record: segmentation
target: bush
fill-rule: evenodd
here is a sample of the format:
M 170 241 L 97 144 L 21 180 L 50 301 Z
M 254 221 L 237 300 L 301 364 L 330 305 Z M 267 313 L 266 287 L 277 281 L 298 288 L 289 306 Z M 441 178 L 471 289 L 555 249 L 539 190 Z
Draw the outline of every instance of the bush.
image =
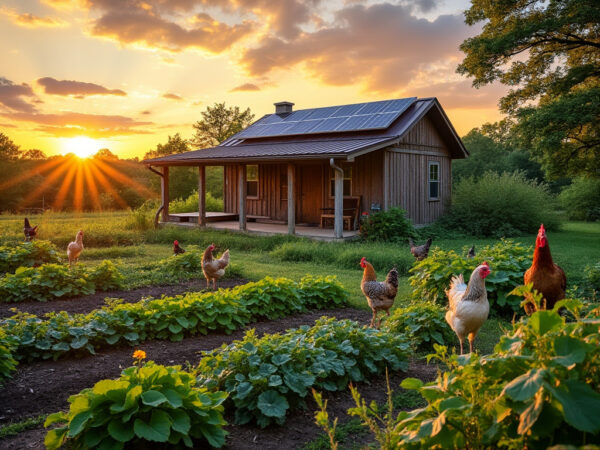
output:
M 345 389 L 350 381 L 358 382 L 367 379 L 370 375 L 383 372 L 388 365 L 392 370 L 407 370 L 410 345 L 404 336 L 364 327 L 352 321 L 332 318 L 320 318 L 313 327 L 304 326 L 281 334 L 266 335 L 259 339 L 253 330 L 248 331 L 244 339 L 205 353 L 196 370 L 199 384 L 210 389 L 223 389 L 230 393 L 228 404 L 235 409 L 235 423 L 244 424 L 254 419 L 259 426 L 264 427 L 274 422 L 280 424 L 284 423 L 288 409 L 303 405 L 310 388 L 315 387 L 332 391 Z
M 170 212 L 175 213 L 198 212 L 198 191 L 196 190 L 191 193 L 187 198 L 183 199 L 182 198 L 174 200 L 169 203 L 169 208 Z M 206 192 L 205 203 L 206 212 L 219 212 L 223 211 L 223 199 L 216 199 L 210 192 Z
M 20 267 L 34 267 L 39 266 L 45 263 L 57 263 L 62 262 L 57 249 L 50 241 L 38 240 L 21 243 L 16 245 L 6 246 L 0 246 L 0 273 L 5 272 L 13 272 Z
M 6 334 L 4 330 L 0 327 L 0 386 L 2 385 L 3 381 L 11 376 L 11 374 L 16 368 L 17 363 L 13 357 L 12 353 L 17 344 L 15 338 Z
M 422 351 L 426 351 L 433 350 L 433 344 L 437 343 L 441 345 L 446 345 L 453 342 L 455 335 L 445 320 L 445 308 L 433 303 L 421 302 L 405 307 L 400 307 L 394 310 L 390 318 L 385 321 L 384 328 L 390 332 L 407 336 L 411 341 L 415 350 Z
M 196 246 L 188 247 L 185 253 L 178 255 L 172 255 L 169 257 L 160 261 L 159 266 L 171 275 L 176 275 L 184 273 L 202 273 L 202 252 L 200 252 Z
M 406 211 L 400 208 L 391 208 L 386 211 L 377 212 L 369 216 L 363 216 L 360 229 L 360 235 L 363 240 L 374 241 L 407 242 L 408 237 L 414 237 L 414 229 L 407 215 Z
M 594 265 L 588 266 L 584 269 L 584 285 L 586 292 L 586 294 L 594 300 L 598 300 L 600 296 L 600 261 Z
M 514 312 L 521 312 L 520 301 L 518 297 L 509 294 L 514 287 L 523 283 L 523 274 L 531 265 L 533 250 L 529 247 L 525 247 L 510 240 L 503 239 L 492 246 L 487 246 L 478 251 L 477 257 L 472 259 L 466 258 L 467 247 L 459 254 L 452 250 L 446 251 L 435 248 L 430 252 L 429 257 L 416 263 L 410 271 L 412 275 L 409 279 L 410 284 L 413 289 L 411 296 L 414 301 L 419 302 L 426 301 L 447 305 L 445 290 L 449 288 L 452 277 L 462 274 L 467 282 L 473 270 L 484 260 L 488 262 L 492 271 L 490 275 L 485 279 L 491 311 L 510 315 Z
M 136 303 L 123 303 L 118 300 L 111 300 L 107 306 L 87 314 L 47 313 L 43 319 L 34 315 L 20 312 L 0 322 L 8 335 L 16 339 L 17 346 L 13 353 L 15 359 L 31 361 L 41 359 L 58 358 L 65 355 L 77 355 L 94 354 L 97 349 L 119 345 L 134 345 L 149 339 L 181 341 L 185 336 L 207 334 L 211 331 L 230 333 L 253 321 L 264 319 L 275 319 L 294 313 L 304 311 L 319 298 L 323 308 L 345 304 L 347 295 L 339 283 L 330 276 L 324 279 L 308 277 L 298 283 L 282 278 L 275 280 L 269 277 L 260 281 L 240 286 L 230 290 L 202 293 L 194 293 L 158 299 L 146 299 Z
M 595 221 L 600 220 L 600 179 L 584 178 L 575 178 L 572 184 L 564 189 L 560 194 L 558 198 L 561 205 L 566 211 L 569 219 L 574 220 L 582 220 Z
M 123 448 L 124 443 L 129 448 L 153 448 L 161 443 L 168 443 L 168 447 L 204 447 L 200 441 L 207 441 L 213 447 L 221 447 L 225 441 L 225 435 L 222 403 L 228 396 L 223 392 L 209 392 L 205 389 L 196 387 L 194 377 L 177 366 L 166 367 L 149 362 L 143 365 L 139 359 L 137 365 L 125 369 L 118 380 L 101 380 L 94 385 L 69 398 L 70 408 L 68 413 L 60 412 L 50 415 L 45 422 L 46 427 L 57 423 L 63 426 L 49 430 L 45 439 L 46 448 L 50 450 L 58 448 L 67 443 L 73 448 Z
M 528 179 L 520 172 L 499 174 L 488 172 L 478 180 L 471 178 L 462 179 L 454 188 L 452 205 L 449 213 L 441 221 L 446 228 L 459 230 L 475 236 L 491 236 L 495 237 L 514 236 L 529 233 L 536 233 L 542 222 L 548 230 L 556 230 L 560 224 L 560 219 L 556 212 L 556 203 L 546 185 Z
M 107 290 L 122 287 L 123 277 L 111 261 L 105 261 L 95 268 L 90 269 L 77 265 L 72 267 L 56 264 L 45 264 L 36 268 L 21 267 L 13 274 L 7 274 L 0 279 L 0 301 L 7 302 L 17 302 L 29 300 L 46 301 L 54 299 L 93 294 L 97 290 Z

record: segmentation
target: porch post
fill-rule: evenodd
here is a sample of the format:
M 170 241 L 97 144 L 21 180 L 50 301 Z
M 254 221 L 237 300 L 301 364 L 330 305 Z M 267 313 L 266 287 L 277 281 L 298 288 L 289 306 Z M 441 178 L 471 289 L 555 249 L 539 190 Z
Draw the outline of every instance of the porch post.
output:
M 205 183 L 206 179 L 205 174 L 205 165 L 201 163 L 198 167 L 198 208 L 199 213 L 198 218 L 198 225 L 202 226 L 206 226 L 206 210 L 205 206 L 206 198 L 206 192 Z
M 161 193 L 163 209 L 162 212 L 162 220 L 165 224 L 169 219 L 169 166 L 164 166 L 162 170 L 163 175 L 161 178 Z
M 335 191 L 334 206 L 334 234 L 335 238 L 339 239 L 343 238 L 343 184 L 344 174 L 341 168 L 336 166 L 334 167 L 335 177 L 335 183 L 334 187 Z
M 288 163 L 287 170 L 287 179 L 288 219 L 288 234 L 295 235 L 295 189 L 294 191 L 295 183 L 295 165 L 291 163 Z
M 246 179 L 246 165 L 241 163 L 238 167 L 238 185 L 239 207 L 239 226 L 240 230 L 245 231 L 246 229 L 246 196 L 247 192 Z

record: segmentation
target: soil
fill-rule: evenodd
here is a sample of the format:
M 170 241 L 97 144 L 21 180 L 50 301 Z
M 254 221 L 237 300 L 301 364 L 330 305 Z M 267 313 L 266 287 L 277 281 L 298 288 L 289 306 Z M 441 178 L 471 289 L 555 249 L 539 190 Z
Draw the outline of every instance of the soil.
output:
M 204 279 L 181 282 L 177 285 L 157 286 L 149 286 L 128 291 L 120 290 L 107 291 L 79 297 L 41 302 L 33 300 L 24 302 L 12 303 L 0 303 L 0 319 L 12 316 L 15 312 L 10 310 L 16 308 L 20 311 L 40 316 L 46 313 L 54 311 L 65 311 L 72 314 L 79 313 L 86 313 L 104 306 L 106 298 L 119 298 L 129 303 L 138 301 L 144 297 L 160 298 L 162 296 L 173 296 L 190 292 L 206 290 L 206 283 Z M 224 279 L 219 281 L 218 288 L 229 288 L 249 282 L 244 279 Z
M 56 361 L 43 361 L 20 365 L 16 373 L 0 391 L 0 426 L 21 421 L 27 418 L 68 409 L 68 397 L 94 385 L 98 380 L 117 378 L 123 368 L 130 366 L 132 362 L 132 347 L 109 349 L 81 359 L 63 359 Z M 180 342 L 160 341 L 148 341 L 141 346 L 147 354 L 148 358 L 165 365 L 185 365 L 187 361 L 193 364 L 199 360 L 201 351 L 214 349 L 224 344 L 243 337 L 247 329 L 255 328 L 259 334 L 280 332 L 306 324 L 312 325 L 320 316 L 332 316 L 342 319 L 351 319 L 367 325 L 372 317 L 369 311 L 347 308 L 313 311 L 288 317 L 275 321 L 265 321 L 252 324 L 229 335 L 219 334 L 186 338 Z M 290 449 L 300 447 L 320 434 L 320 430 L 314 423 L 314 412 L 316 407 L 312 399 L 308 399 L 308 409 L 292 412 L 283 426 L 271 426 L 263 429 L 253 426 L 228 426 L 227 449 Z M 12 449 L 43 448 L 44 428 L 40 427 L 0 440 L 0 449 Z M 346 410 L 355 405 L 348 391 L 328 394 L 330 417 L 339 417 L 342 423 L 347 420 Z M 391 373 L 390 378 L 392 389 L 397 389 L 401 380 L 407 376 L 413 376 L 425 380 L 434 379 L 436 371 L 435 366 L 428 366 L 420 362 L 412 362 L 409 373 Z M 370 384 L 363 383 L 359 385 L 361 392 L 367 401 L 374 400 L 383 404 L 386 399 L 385 375 L 372 379 Z M 363 439 L 371 442 L 373 437 L 366 434 Z M 234 422 L 230 416 L 227 421 Z

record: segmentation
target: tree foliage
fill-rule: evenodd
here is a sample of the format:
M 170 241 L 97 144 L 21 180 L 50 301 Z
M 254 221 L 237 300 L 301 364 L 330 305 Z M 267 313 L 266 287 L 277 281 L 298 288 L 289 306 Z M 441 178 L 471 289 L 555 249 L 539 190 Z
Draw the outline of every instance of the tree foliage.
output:
M 224 102 L 222 103 L 215 103 L 212 107 L 208 106 L 206 110 L 202 112 L 202 119 L 196 122 L 193 126 L 195 132 L 194 136 L 190 139 L 190 144 L 196 147 L 203 148 L 215 146 L 250 125 L 254 119 L 254 115 L 249 108 L 243 111 L 237 106 L 228 108 Z
M 166 144 L 158 144 L 155 150 L 151 150 L 145 153 L 144 159 L 148 159 L 160 157 L 169 155 L 173 154 L 182 153 L 186 152 L 190 150 L 189 146 L 186 140 L 181 137 L 179 133 L 172 136 L 168 135 L 168 140 Z
M 460 47 L 466 55 L 457 72 L 473 77 L 473 85 L 477 87 L 497 81 L 512 87 L 511 91 L 500 101 L 502 111 L 518 119 L 517 130 L 522 141 L 530 147 L 533 154 L 539 159 L 550 176 L 582 174 L 598 175 L 600 168 L 600 12 L 596 0 L 560 0 L 538 1 L 506 0 L 498 3 L 485 0 L 472 0 L 472 7 L 464 13 L 468 25 L 484 22 L 481 33 L 464 41 Z
M 0 159 L 17 159 L 20 155 L 21 151 L 18 145 L 17 145 L 5 134 L 0 132 Z

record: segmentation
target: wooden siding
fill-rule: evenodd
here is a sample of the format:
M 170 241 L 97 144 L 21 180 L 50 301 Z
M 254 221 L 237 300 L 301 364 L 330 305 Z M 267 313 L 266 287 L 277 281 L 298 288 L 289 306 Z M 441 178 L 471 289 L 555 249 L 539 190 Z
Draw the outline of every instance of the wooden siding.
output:
M 421 120 L 417 122 L 409 132 L 405 135 L 397 146 L 398 148 L 402 148 L 416 150 L 421 150 L 440 149 L 449 155 L 447 147 L 432 121 L 426 114 Z

